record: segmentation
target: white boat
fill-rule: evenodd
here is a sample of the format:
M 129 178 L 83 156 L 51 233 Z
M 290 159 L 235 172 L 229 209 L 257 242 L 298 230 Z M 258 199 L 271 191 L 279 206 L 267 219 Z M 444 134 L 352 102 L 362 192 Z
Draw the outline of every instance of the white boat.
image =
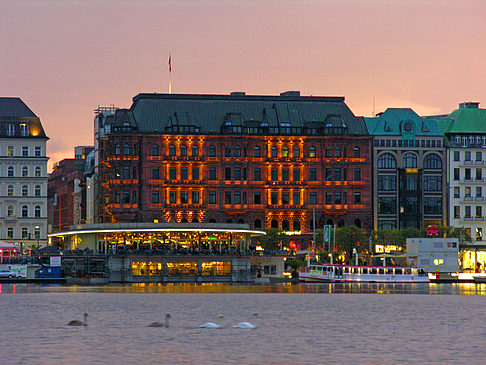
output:
M 429 283 L 429 278 L 424 268 L 406 267 L 376 266 L 363 266 L 341 265 L 323 264 L 325 265 L 311 265 L 301 268 L 298 279 L 302 282 L 348 282 L 393 283 Z

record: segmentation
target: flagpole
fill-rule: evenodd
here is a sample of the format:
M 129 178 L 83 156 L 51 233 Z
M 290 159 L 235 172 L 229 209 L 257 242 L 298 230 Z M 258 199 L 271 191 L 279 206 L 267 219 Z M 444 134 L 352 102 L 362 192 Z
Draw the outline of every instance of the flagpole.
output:
M 171 87 L 171 53 L 169 53 L 169 59 L 168 63 L 169 67 L 169 94 L 173 93 L 172 92 Z

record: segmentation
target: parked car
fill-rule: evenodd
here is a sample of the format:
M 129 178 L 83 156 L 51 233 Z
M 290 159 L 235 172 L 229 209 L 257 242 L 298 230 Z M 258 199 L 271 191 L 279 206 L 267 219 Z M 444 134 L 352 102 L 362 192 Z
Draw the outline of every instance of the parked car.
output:
M 0 269 L 0 278 L 12 278 L 17 276 L 18 275 L 14 272 L 8 269 Z

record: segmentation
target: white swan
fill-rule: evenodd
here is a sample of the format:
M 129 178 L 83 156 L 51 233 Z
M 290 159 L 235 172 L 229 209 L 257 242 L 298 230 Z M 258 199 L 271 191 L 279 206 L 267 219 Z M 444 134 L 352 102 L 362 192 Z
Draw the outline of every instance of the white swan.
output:
M 257 328 L 257 326 L 249 322 L 241 322 L 233 326 L 233 328 L 248 329 L 253 329 Z M 257 315 L 258 317 L 258 313 L 254 312 L 253 315 L 256 319 Z
M 203 324 L 198 327 L 201 328 L 216 329 L 220 328 L 222 327 L 213 322 L 209 322 L 204 324 Z M 218 315 L 218 319 L 219 317 L 220 319 L 224 317 L 223 315 Z
M 165 322 L 164 323 L 158 322 L 154 322 L 150 324 L 149 323 L 149 327 L 169 327 L 169 320 L 171 316 L 169 315 L 171 314 L 166 314 L 165 318 Z
M 73 320 L 68 323 L 69 326 L 87 326 L 87 320 L 88 314 L 86 313 L 84 313 L 84 321 L 77 320 Z

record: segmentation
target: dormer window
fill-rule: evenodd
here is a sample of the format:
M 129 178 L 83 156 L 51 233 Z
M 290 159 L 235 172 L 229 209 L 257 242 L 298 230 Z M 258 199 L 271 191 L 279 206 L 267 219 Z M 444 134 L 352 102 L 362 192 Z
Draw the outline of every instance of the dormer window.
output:
M 7 124 L 7 136 L 14 136 L 15 134 L 15 128 L 14 124 Z
M 411 122 L 407 122 L 404 124 L 403 131 L 406 133 L 413 133 L 414 128 L 413 127 L 413 123 Z
M 20 124 L 20 131 L 22 136 L 28 136 L 29 134 L 29 125 L 24 123 Z

